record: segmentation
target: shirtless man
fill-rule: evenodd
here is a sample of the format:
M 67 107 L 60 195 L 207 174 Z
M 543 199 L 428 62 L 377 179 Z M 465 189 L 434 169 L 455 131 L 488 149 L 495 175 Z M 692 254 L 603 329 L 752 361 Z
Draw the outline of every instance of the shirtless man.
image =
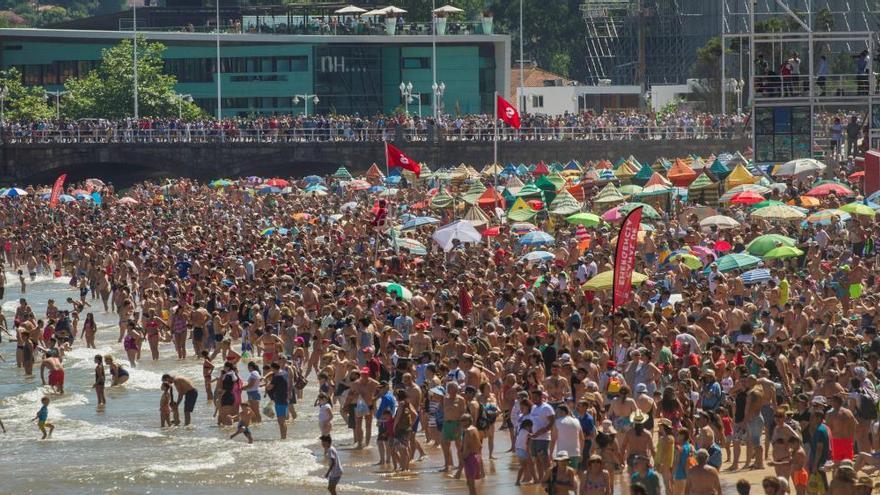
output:
M 704 449 L 699 449 L 696 454 L 697 465 L 690 469 L 687 474 L 684 495 L 721 495 L 722 491 L 719 474 L 716 468 L 706 465 L 710 454 Z
M 370 377 L 369 369 L 365 367 L 360 370 L 360 378 L 351 384 L 350 390 L 343 409 L 350 404 L 355 404 L 355 425 L 354 438 L 358 448 L 365 446 L 369 446 L 371 438 L 372 422 L 373 412 L 375 408 L 375 403 L 379 382 Z
M 461 452 L 461 426 L 460 421 L 467 409 L 467 402 L 465 398 L 459 394 L 459 387 L 458 383 L 454 381 L 449 381 L 446 388 L 447 394 L 443 399 L 441 407 L 443 412 L 442 442 L 441 442 L 444 458 L 444 467 L 442 471 L 449 471 L 450 467 L 454 466 L 450 446 L 454 441 L 457 452 Z M 460 467 L 463 461 L 460 455 L 458 464 Z
M 841 396 L 835 395 L 830 398 L 830 402 L 832 409 L 827 412 L 826 423 L 830 430 L 831 436 L 831 451 L 832 459 L 836 465 L 844 460 L 852 460 L 854 456 L 854 439 L 858 421 L 850 410 L 843 405 L 844 403 Z
M 162 382 L 174 385 L 179 397 L 184 397 L 184 416 L 185 420 L 184 425 L 186 426 L 190 425 L 192 413 L 196 404 L 198 396 L 198 392 L 189 379 L 181 376 L 173 376 L 169 374 L 164 374 L 161 378 Z M 179 414 L 179 402 L 173 406 L 174 424 L 180 425 Z
M 207 336 L 206 331 L 207 323 L 211 316 L 205 308 L 203 308 L 201 302 L 195 302 L 193 306 L 193 310 L 190 314 L 189 324 L 193 326 L 192 337 L 192 342 L 195 355 L 200 357 L 203 348 L 204 350 Z
M 333 380 L 336 385 L 336 387 L 333 395 L 339 405 L 344 401 L 344 395 L 349 389 L 349 384 L 347 379 L 351 370 L 355 368 L 354 363 L 347 358 L 347 351 L 340 347 L 336 352 L 336 357 L 332 363 L 333 375 Z
M 44 373 L 44 369 L 49 369 L 48 383 L 58 394 L 64 394 L 64 382 L 65 376 L 62 364 L 59 358 L 52 356 L 47 352 L 41 364 L 40 374 L 42 384 L 45 385 L 47 384 Z
M 560 362 L 554 362 L 551 366 L 551 374 L 544 381 L 544 389 L 549 396 L 549 403 L 558 403 L 564 401 L 566 397 L 570 397 L 571 392 L 568 380 L 564 377 L 560 375 Z
M 745 380 L 747 395 L 745 406 L 744 422 L 746 426 L 747 433 L 746 444 L 747 446 L 745 463 L 748 468 L 750 462 L 754 457 L 754 469 L 763 469 L 763 449 L 761 445 L 761 438 L 764 427 L 764 419 L 762 415 L 762 410 L 765 400 L 763 387 L 759 384 L 757 378 L 753 375 L 749 375 Z
M 464 469 L 469 495 L 477 495 L 475 481 L 484 477 L 481 454 L 482 448 L 479 432 L 473 424 L 472 417 L 468 414 L 459 416 L 460 426 L 463 430 L 461 444 L 459 450 L 459 455 L 460 461 L 455 476 L 459 480 Z M 456 440 L 456 444 L 460 443 Z
M 407 402 L 412 405 L 418 413 L 422 408 L 422 400 L 423 394 L 422 390 L 415 382 L 410 372 L 402 374 L 402 383 L 404 391 L 407 393 Z M 410 437 L 409 451 L 413 456 L 416 451 L 420 451 L 420 459 L 426 455 L 415 434 Z M 420 423 L 421 414 L 418 414 L 416 420 L 414 431 L 418 431 L 418 427 Z

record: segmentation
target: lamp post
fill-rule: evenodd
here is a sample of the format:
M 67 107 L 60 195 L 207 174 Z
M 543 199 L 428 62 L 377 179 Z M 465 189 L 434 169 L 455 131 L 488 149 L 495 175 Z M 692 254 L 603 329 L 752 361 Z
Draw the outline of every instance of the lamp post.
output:
M 401 96 L 404 101 L 405 107 L 405 114 L 408 115 L 408 103 L 410 99 L 413 87 L 411 82 L 407 83 L 401 82 L 399 88 Z
M 733 89 L 737 99 L 737 113 L 738 115 L 742 114 L 742 95 L 745 88 L 746 83 L 742 79 L 738 80 L 733 79 Z
M 434 107 L 435 113 L 435 119 L 439 120 L 440 113 L 442 105 L 442 99 L 446 89 L 445 83 L 441 81 L 440 83 L 432 83 L 432 89 L 435 103 Z
M 138 93 L 138 74 L 137 65 L 138 61 L 137 46 L 137 27 L 136 2 L 132 2 L 133 18 L 133 101 L 133 115 L 135 120 L 138 120 L 139 116 Z
M 293 105 L 298 105 L 301 99 L 303 100 L 304 104 L 304 116 L 308 118 L 308 99 L 312 98 L 311 99 L 316 106 L 320 101 L 316 94 L 297 94 L 292 98 Z
M 67 91 L 62 91 L 46 91 L 46 95 L 51 95 L 55 97 L 56 116 L 56 120 L 60 120 L 60 96 L 67 94 Z
M 217 97 L 217 118 L 218 122 L 222 122 L 222 103 L 221 99 L 222 87 L 221 76 L 222 72 L 220 50 L 220 33 L 221 29 L 220 20 L 220 0 L 216 0 L 216 75 L 217 79 L 216 83 Z M 222 124 L 221 126 L 221 133 L 222 131 Z
M 172 103 L 175 99 L 177 104 L 178 110 L 178 120 L 182 120 L 182 103 L 184 102 L 191 103 L 193 100 L 192 96 L 188 94 L 183 94 L 177 93 L 172 99 Z
M 436 1 L 432 0 L 432 10 L 431 14 L 432 22 L 432 27 L 431 31 L 432 37 L 432 61 L 431 65 L 432 71 L 432 88 L 438 87 L 437 78 L 437 63 L 436 40 L 437 23 L 435 9 L 436 11 Z M 436 125 L 439 120 L 438 100 L 435 89 L 434 92 L 434 96 L 432 108 Z
M 7 86 L 2 86 L 0 89 L 0 130 L 5 129 L 5 100 L 8 96 L 9 92 Z

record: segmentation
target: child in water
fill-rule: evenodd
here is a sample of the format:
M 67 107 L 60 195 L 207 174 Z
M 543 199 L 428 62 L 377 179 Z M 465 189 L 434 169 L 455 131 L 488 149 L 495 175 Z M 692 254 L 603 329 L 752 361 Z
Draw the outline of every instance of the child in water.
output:
M 237 427 L 237 431 L 230 436 L 230 440 L 243 433 L 247 439 L 249 444 L 253 444 L 253 438 L 249 426 L 254 418 L 254 413 L 250 406 L 246 402 L 242 402 L 239 415 L 233 417 L 232 420 L 238 419 Z
M 164 382 L 161 387 L 162 393 L 160 400 L 160 427 L 172 426 L 171 415 L 172 410 L 171 405 L 173 401 L 172 385 Z
M 47 421 L 48 415 L 48 405 L 51 400 L 47 397 L 43 397 L 41 400 L 42 406 L 38 411 L 36 415 L 31 421 L 38 421 L 38 426 L 43 435 L 41 439 L 50 438 L 54 430 L 55 426 Z

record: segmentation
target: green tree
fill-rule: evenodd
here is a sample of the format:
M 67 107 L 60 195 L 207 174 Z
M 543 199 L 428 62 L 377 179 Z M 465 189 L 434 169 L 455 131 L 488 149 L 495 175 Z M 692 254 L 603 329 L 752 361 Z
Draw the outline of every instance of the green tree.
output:
M 0 86 L 6 89 L 7 95 L 4 101 L 4 119 L 9 120 L 37 120 L 55 117 L 54 112 L 47 103 L 46 93 L 42 87 L 28 86 L 23 86 L 21 74 L 15 67 L 0 72 Z
M 398 0 L 390 3 L 407 11 L 404 18 L 409 22 L 425 22 L 430 23 L 431 19 L 431 2 L 424 0 Z M 456 14 L 449 18 L 453 20 L 467 21 L 476 21 L 480 16 L 483 10 L 485 4 L 484 0 L 437 0 L 436 7 L 448 4 L 464 10 L 462 14 Z
M 73 118 L 104 118 L 113 119 L 133 116 L 134 93 L 133 88 L 133 50 L 131 40 L 124 40 L 115 46 L 102 51 L 102 60 L 99 66 L 84 76 L 67 80 L 65 87 L 67 91 L 63 98 L 64 115 Z M 163 44 L 139 38 L 137 43 L 138 51 L 138 96 L 139 112 L 140 116 L 165 117 L 176 117 L 178 113 L 178 100 L 175 90 L 176 78 L 172 75 L 165 74 L 162 55 L 166 48 Z M 194 118 L 201 115 L 202 111 L 193 103 L 182 102 L 182 112 L 185 117 Z
M 705 104 L 707 111 L 718 111 L 721 106 L 721 64 L 720 64 L 722 45 L 720 37 L 713 37 L 702 47 L 698 49 L 696 62 L 692 68 L 692 76 L 701 82 L 700 87 L 695 89 L 694 96 Z

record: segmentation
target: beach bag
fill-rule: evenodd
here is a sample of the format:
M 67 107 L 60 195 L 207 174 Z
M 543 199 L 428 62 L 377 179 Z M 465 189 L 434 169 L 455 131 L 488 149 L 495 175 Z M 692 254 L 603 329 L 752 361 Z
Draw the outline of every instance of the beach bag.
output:
M 356 404 L 355 409 L 355 413 L 362 416 L 368 414 L 370 410 L 369 405 L 361 398 L 359 398 Z
M 262 411 L 263 415 L 269 418 L 274 418 L 275 414 L 273 404 L 272 402 L 268 402 L 263 406 Z
M 303 390 L 307 386 L 308 382 L 301 373 L 297 371 L 294 376 L 294 387 L 298 390 Z
M 608 375 L 608 381 L 606 385 L 606 394 L 612 397 L 618 395 L 621 389 L 622 385 L 619 375 L 618 376 L 616 373 Z
M 878 402 L 875 397 L 871 395 L 861 388 L 858 393 L 859 395 L 859 402 L 857 410 L 858 419 L 869 420 L 874 420 L 878 418 Z

